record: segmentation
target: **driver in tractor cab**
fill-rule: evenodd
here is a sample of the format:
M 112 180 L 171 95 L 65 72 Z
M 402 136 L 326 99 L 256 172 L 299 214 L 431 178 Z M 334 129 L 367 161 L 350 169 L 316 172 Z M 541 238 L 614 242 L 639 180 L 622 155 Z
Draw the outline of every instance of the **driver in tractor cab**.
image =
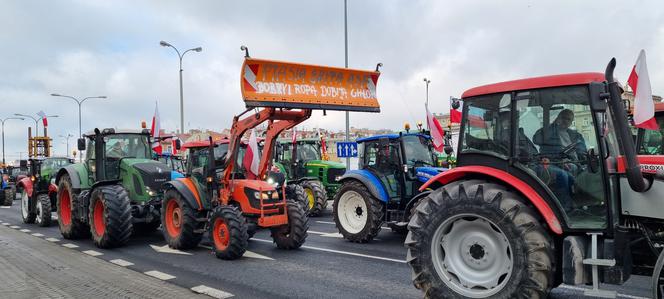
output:
M 557 116 L 554 122 L 550 126 L 538 130 L 533 137 L 535 144 L 539 145 L 541 154 L 556 159 L 563 159 L 577 162 L 583 158 L 587 150 L 583 136 L 575 130 L 569 129 L 574 119 L 574 114 L 572 110 L 568 109 L 563 109 Z M 567 162 L 563 164 L 564 169 L 575 175 L 579 170 L 576 164 Z
M 126 156 L 126 154 L 122 148 L 122 142 L 120 141 L 116 141 L 110 148 L 107 152 L 107 156 L 113 158 L 121 158 Z

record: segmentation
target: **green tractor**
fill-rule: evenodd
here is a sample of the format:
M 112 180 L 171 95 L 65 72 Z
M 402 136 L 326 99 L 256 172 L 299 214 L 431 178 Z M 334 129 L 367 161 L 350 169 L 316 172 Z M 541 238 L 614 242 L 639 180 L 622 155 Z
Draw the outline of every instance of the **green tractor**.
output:
M 84 163 L 70 165 L 59 170 L 56 176 L 57 192 L 57 209 L 61 234 L 67 239 L 83 238 L 91 235 L 96 246 L 102 248 L 118 247 L 124 245 L 134 231 L 153 232 L 160 226 L 160 211 L 163 194 L 163 185 L 170 180 L 171 172 L 167 165 L 151 159 L 150 136 L 149 130 L 118 130 L 108 128 L 101 131 L 97 129 L 78 140 L 78 151 L 86 150 L 86 138 L 88 148 Z
M 289 183 L 301 185 L 304 190 L 307 200 L 309 216 L 318 216 L 324 211 L 327 206 L 327 201 L 333 199 L 340 185 L 336 180 L 345 173 L 346 169 L 344 164 L 323 159 L 321 153 L 321 141 L 318 139 L 301 139 L 294 143 L 290 140 L 283 140 L 276 144 L 275 157 L 274 166 L 278 167 L 282 173 L 286 173 Z

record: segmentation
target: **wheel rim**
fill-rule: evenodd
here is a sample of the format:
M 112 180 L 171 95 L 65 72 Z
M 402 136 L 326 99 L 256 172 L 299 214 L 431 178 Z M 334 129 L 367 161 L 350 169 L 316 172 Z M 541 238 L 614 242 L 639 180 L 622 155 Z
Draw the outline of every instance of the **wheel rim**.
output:
M 37 223 L 37 224 L 41 224 L 43 220 L 42 217 L 42 206 L 41 201 L 37 201 L 36 204 L 35 210 L 36 214 L 36 218 L 35 219 Z
M 340 196 L 338 207 L 338 216 L 341 226 L 349 233 L 354 234 L 358 233 L 364 229 L 366 225 L 368 217 L 367 214 L 367 206 L 362 196 L 358 193 L 354 191 L 346 191 Z
M 100 197 L 95 203 L 93 212 L 94 224 L 94 230 L 98 237 L 104 235 L 106 226 L 104 214 L 104 204 Z
M 61 195 L 59 201 L 60 202 L 60 206 L 58 210 L 58 215 L 59 221 L 61 221 L 63 225 L 67 226 L 71 224 L 72 213 L 71 210 L 71 199 L 70 194 L 68 190 L 63 190 L 64 191 L 60 192 Z
M 315 203 L 315 198 L 314 194 L 312 190 L 308 188 L 305 188 L 305 192 L 307 197 L 308 208 L 311 209 L 314 207 Z
M 223 251 L 228 247 L 230 239 L 230 233 L 227 225 L 223 219 L 217 218 L 214 223 L 213 232 L 213 236 L 215 247 L 219 250 Z
M 27 219 L 29 216 L 29 198 L 26 191 L 24 189 L 21 194 L 21 212 L 24 219 Z
M 513 254 L 508 240 L 504 233 L 491 221 L 481 216 L 466 214 L 461 214 L 446 220 L 439 226 L 434 234 L 431 245 L 433 266 L 446 285 L 457 293 L 470 298 L 485 298 L 496 294 L 504 287 L 511 276 L 513 265 Z
M 169 199 L 166 206 L 165 223 L 167 231 L 170 236 L 174 238 L 180 235 L 181 231 L 182 221 L 182 212 L 181 208 L 177 202 L 177 201 L 173 199 Z

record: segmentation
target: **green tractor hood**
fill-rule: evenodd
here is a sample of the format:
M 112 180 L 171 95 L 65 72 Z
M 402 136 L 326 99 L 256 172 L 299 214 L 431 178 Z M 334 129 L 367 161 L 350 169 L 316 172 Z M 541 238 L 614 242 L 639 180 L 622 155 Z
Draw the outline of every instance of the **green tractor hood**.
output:
M 121 160 L 120 169 L 120 177 L 122 184 L 129 193 L 130 198 L 135 201 L 148 201 L 150 198 L 161 194 L 164 184 L 170 180 L 171 172 L 167 165 L 157 161 L 146 159 L 133 159 L 129 158 Z

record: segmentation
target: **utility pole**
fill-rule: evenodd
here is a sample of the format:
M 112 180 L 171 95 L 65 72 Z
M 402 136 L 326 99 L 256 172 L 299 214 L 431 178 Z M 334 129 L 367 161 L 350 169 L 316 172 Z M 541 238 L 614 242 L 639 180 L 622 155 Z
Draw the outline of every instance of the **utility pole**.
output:
M 347 18 L 347 0 L 344 0 L 344 30 L 345 52 L 345 68 L 348 68 L 348 41 Z M 345 141 L 348 142 L 350 138 L 349 131 L 350 131 L 349 116 L 349 111 L 345 111 L 345 126 L 346 124 L 345 131 Z M 346 157 L 346 169 L 350 170 L 350 157 Z

